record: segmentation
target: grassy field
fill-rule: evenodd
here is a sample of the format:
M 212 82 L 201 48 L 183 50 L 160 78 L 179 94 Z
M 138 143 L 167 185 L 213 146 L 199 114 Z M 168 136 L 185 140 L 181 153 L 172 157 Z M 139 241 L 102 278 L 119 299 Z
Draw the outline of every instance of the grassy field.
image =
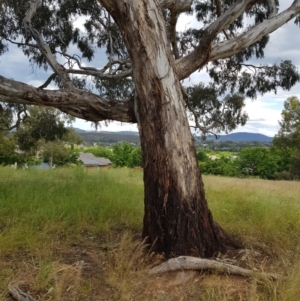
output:
M 144 271 L 150 266 L 160 261 L 160 257 L 149 253 L 139 239 L 143 214 L 143 192 L 142 171 L 131 169 L 110 169 L 88 171 L 80 168 L 46 171 L 40 170 L 16 170 L 0 167 L 0 300 L 6 300 L 9 285 L 17 285 L 39 300 L 142 300 L 181 300 L 213 300 L 218 301 L 227 300 L 300 301 L 300 182 L 276 182 L 253 179 L 241 179 L 206 176 L 204 180 L 208 201 L 215 219 L 231 234 L 242 240 L 249 252 L 241 253 L 240 256 L 229 254 L 222 256 L 241 266 L 267 272 L 274 272 L 281 275 L 277 281 L 224 275 L 213 273 L 170 273 L 158 276 L 150 276 Z

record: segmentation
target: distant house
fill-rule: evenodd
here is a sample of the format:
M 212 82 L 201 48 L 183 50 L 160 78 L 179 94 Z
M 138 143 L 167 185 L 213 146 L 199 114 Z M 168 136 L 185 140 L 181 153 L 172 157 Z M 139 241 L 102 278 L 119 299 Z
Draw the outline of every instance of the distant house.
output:
M 79 157 L 78 156 L 78 160 L 82 161 L 84 166 L 88 168 L 103 167 L 109 167 L 112 163 L 109 159 L 101 157 L 97 157 L 95 156 L 91 153 L 81 153 Z

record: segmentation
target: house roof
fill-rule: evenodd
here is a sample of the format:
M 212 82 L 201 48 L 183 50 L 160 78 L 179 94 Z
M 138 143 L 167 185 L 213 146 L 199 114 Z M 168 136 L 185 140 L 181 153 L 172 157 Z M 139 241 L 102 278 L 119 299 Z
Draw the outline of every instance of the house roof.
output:
M 101 157 L 97 157 L 95 156 L 91 153 L 81 153 L 79 156 L 78 160 L 80 160 L 83 162 L 84 166 L 107 166 L 112 164 L 112 163 L 109 159 Z

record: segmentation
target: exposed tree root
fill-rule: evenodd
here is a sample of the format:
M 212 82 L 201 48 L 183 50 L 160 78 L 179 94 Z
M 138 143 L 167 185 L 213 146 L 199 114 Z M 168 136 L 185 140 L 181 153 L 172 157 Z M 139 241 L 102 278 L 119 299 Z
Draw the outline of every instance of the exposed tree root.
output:
M 151 274 L 158 274 L 170 271 L 183 270 L 210 270 L 232 275 L 237 275 L 247 277 L 251 277 L 266 278 L 275 280 L 279 278 L 278 274 L 259 272 L 247 269 L 242 268 L 234 265 L 222 262 L 216 260 L 206 259 L 188 256 L 181 256 L 179 257 L 170 259 L 160 265 L 153 268 L 148 272 Z
M 17 301 L 38 301 L 35 299 L 30 295 L 22 291 L 19 287 L 17 283 L 10 283 L 8 286 L 8 290 L 13 299 Z

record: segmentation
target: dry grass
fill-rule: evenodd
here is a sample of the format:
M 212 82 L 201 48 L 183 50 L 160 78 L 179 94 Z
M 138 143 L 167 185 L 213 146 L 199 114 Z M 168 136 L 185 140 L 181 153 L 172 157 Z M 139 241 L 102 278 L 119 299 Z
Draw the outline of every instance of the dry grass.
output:
M 144 242 L 139 240 L 133 240 L 132 234 L 126 232 L 119 238 L 119 243 L 103 255 L 106 257 L 106 279 L 108 284 L 112 291 L 112 300 L 136 300 L 141 293 L 139 291 L 147 281 L 148 276 L 146 271 L 150 263 L 149 258 L 150 257 Z
M 77 291 L 80 286 L 81 278 L 81 272 L 83 267 L 81 263 L 77 262 L 73 264 L 68 264 L 57 261 L 53 258 L 49 258 L 49 260 L 40 260 L 37 258 L 23 257 L 21 262 L 15 258 L 7 263 L 13 266 L 13 268 L 5 271 L 11 276 L 6 278 L 3 282 L 5 286 L 3 291 L 0 295 L 4 301 L 8 293 L 8 287 L 18 287 L 25 292 L 34 296 L 38 296 L 42 300 L 51 300 L 55 301 L 66 300 L 77 300 L 78 295 Z M 3 269 L 2 271 L 2 277 L 3 275 Z
M 297 246 L 299 242 L 300 224 L 300 205 L 299 200 L 300 190 L 300 186 L 299 182 L 278 181 L 271 181 L 256 179 L 241 179 L 217 177 L 205 176 L 205 186 L 210 207 L 211 207 L 215 218 L 227 231 L 235 234 L 242 238 L 245 243 L 249 245 L 268 245 L 268 250 L 277 254 L 281 252 L 285 253 Z
M 252 252 L 240 254 L 232 252 L 225 256 L 241 266 L 267 272 L 275 272 L 282 276 L 277 282 L 266 279 L 247 279 L 235 276 L 221 275 L 214 273 L 174 272 L 163 275 L 150 276 L 145 272 L 147 268 L 161 261 L 160 257 L 149 254 L 146 247 L 139 239 L 143 211 L 142 198 L 142 172 L 128 169 L 116 169 L 85 172 L 73 170 L 61 170 L 45 173 L 37 171 L 16 171 L 8 169 L 0 170 L 0 300 L 6 300 L 9 283 L 15 283 L 40 301 L 130 300 L 191 301 L 229 301 L 296 301 L 300 300 L 300 205 L 299 201 L 300 189 L 299 182 L 276 182 L 253 179 L 238 179 L 208 176 L 203 177 L 210 207 L 216 220 L 230 233 L 241 238 Z

